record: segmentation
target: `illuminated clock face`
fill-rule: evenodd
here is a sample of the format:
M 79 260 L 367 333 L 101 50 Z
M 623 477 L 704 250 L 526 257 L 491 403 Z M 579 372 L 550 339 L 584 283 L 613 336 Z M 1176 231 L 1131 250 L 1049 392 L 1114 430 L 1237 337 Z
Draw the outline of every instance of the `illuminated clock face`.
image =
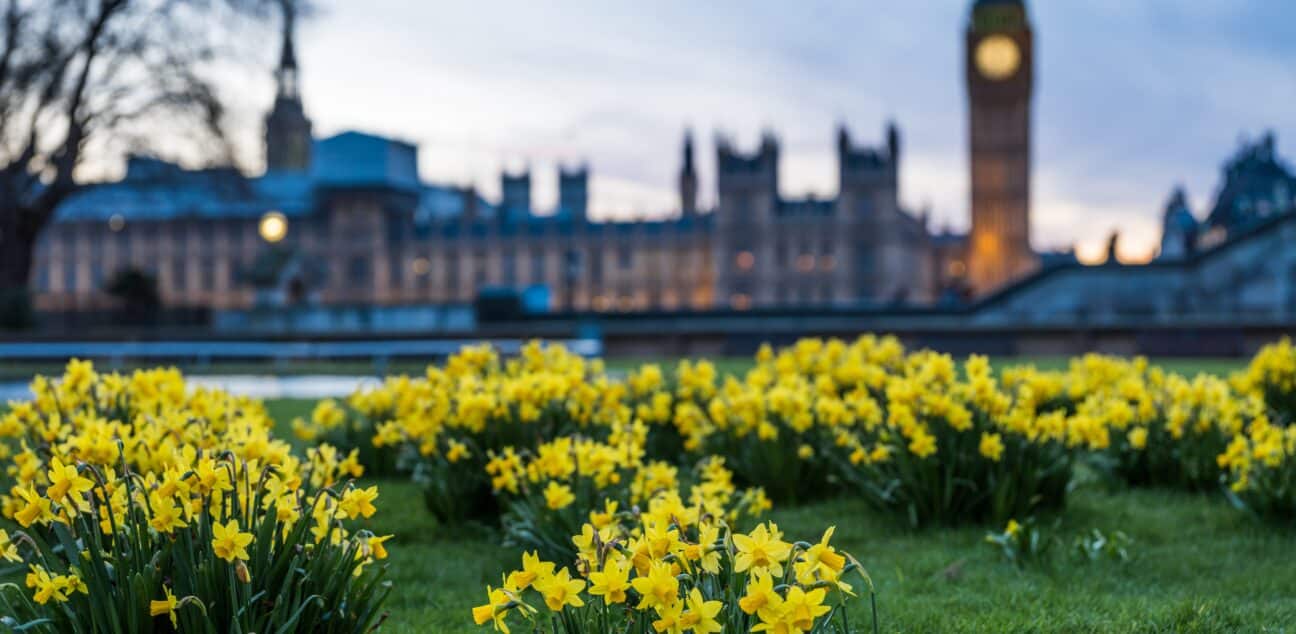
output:
M 1009 37 L 1002 35 L 992 35 L 980 41 L 976 47 L 975 54 L 976 66 L 981 74 L 991 80 L 1002 80 L 1012 76 L 1019 67 L 1021 60 L 1021 55 L 1017 44 Z

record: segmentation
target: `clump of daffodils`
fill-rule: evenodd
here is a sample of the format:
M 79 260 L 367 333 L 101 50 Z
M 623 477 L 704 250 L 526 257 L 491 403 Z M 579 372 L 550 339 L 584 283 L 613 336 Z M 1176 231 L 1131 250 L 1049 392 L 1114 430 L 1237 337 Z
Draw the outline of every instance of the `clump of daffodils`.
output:
M 350 480 L 361 473 L 354 454 L 343 456 L 326 445 L 312 449 L 303 460 L 270 434 L 272 424 L 259 403 L 212 390 L 191 389 L 175 370 L 141 371 L 129 376 L 96 373 L 89 363 L 73 361 L 61 380 L 35 379 L 33 401 L 12 404 L 0 422 L 9 492 L 0 497 L 0 511 L 21 528 L 12 534 L 0 534 L 0 557 L 26 568 L 25 593 L 0 592 L 0 604 L 18 629 L 46 632 L 78 631 L 87 624 L 133 632 L 172 628 L 193 631 L 248 631 L 305 630 L 362 633 L 379 620 L 378 609 L 387 592 L 380 569 L 368 565 L 386 557 L 385 536 L 375 535 L 360 525 L 375 513 L 376 488 L 359 489 Z
M 1288 425 L 1296 423 L 1296 348 L 1289 337 L 1284 337 L 1279 341 L 1262 347 L 1253 358 L 1245 371 L 1232 378 L 1239 390 L 1260 396 L 1271 409 L 1271 416 L 1281 424 Z
M 533 341 L 516 358 L 503 359 L 489 346 L 466 347 L 440 366 L 429 366 L 424 377 L 396 377 L 375 388 L 359 390 L 348 399 L 349 408 L 358 414 L 359 420 L 341 423 L 344 427 L 364 430 L 370 444 L 379 452 L 392 452 L 423 486 L 428 507 L 441 520 L 453 523 L 468 519 L 491 520 L 499 513 L 491 501 L 491 487 L 483 469 L 492 454 L 508 448 L 533 451 L 539 444 L 565 434 L 588 432 L 631 417 L 624 396 L 625 384 L 606 378 L 601 361 L 588 361 L 558 345 L 545 346 Z M 326 429 L 324 424 L 303 425 L 303 435 Z
M 895 338 L 864 336 L 850 344 L 837 340 L 806 339 L 778 353 L 766 345 L 757 354 L 755 367 L 742 378 L 726 377 L 716 392 L 705 404 L 706 424 L 697 425 L 700 446 L 708 452 L 725 456 L 741 481 L 762 485 L 775 501 L 803 501 L 839 490 L 830 465 L 820 454 L 827 447 L 843 444 L 842 439 L 853 431 L 877 423 L 884 414 L 882 399 L 887 379 L 899 371 L 905 360 L 904 349 Z
M 1241 394 L 1232 389 L 1227 381 L 1211 375 L 1200 374 L 1191 379 L 1140 363 L 1131 363 L 1108 357 L 1099 361 L 1095 358 L 1082 369 L 1074 365 L 1069 378 L 1077 383 L 1090 384 L 1086 377 L 1100 367 L 1116 378 L 1105 384 L 1094 386 L 1076 407 L 1077 414 L 1108 430 L 1109 445 L 1094 455 L 1094 464 L 1111 472 L 1128 484 L 1171 486 L 1196 490 L 1213 490 L 1217 488 L 1223 472 L 1216 458 L 1251 419 L 1265 412 L 1264 403 L 1258 395 Z
M 680 517 L 714 516 L 733 522 L 761 515 L 771 506 L 761 489 L 739 490 L 722 457 L 705 458 L 692 473 L 684 474 L 689 485 L 681 484 L 680 468 L 668 462 L 645 460 L 642 443 L 647 431 L 640 424 L 615 431 L 608 443 L 581 437 L 560 437 L 538 446 L 534 452 L 514 450 L 511 446 L 492 456 L 485 468 L 495 493 L 502 501 L 504 531 L 509 544 L 538 551 L 547 558 L 566 561 L 577 555 L 568 537 L 588 521 L 602 528 L 611 524 L 619 512 L 629 512 L 642 507 L 670 508 Z
M 1000 521 L 1064 503 L 1075 453 L 1079 448 L 1100 446 L 1107 441 L 1101 427 L 1067 417 L 1063 411 L 1041 409 L 1056 400 L 1056 393 L 1041 394 L 1019 373 L 1013 384 L 1005 384 L 993 372 L 986 358 L 973 356 L 960 369 L 950 356 L 931 352 L 916 352 L 903 357 L 901 367 L 878 377 L 873 385 L 837 385 L 836 393 L 867 392 L 867 415 L 837 430 L 824 451 L 844 481 L 876 507 L 896 513 L 912 525 Z
M 573 540 L 580 552 L 572 567 L 528 553 L 523 556 L 521 568 L 502 576 L 500 587 L 487 587 L 487 602 L 472 609 L 473 621 L 508 633 L 510 621 L 527 623 L 532 630 L 570 633 L 635 632 L 848 632 L 845 605 L 862 593 L 872 594 L 872 583 L 855 558 L 831 545 L 832 527 L 815 543 L 785 541 L 782 531 L 772 522 L 758 525 L 749 533 L 734 532 L 724 520 L 711 515 L 675 515 L 678 509 L 666 504 L 637 515 L 615 517 L 606 524 L 587 523 Z
M 1219 466 L 1228 472 L 1230 494 L 1235 502 L 1262 516 L 1288 523 L 1296 523 L 1296 426 L 1278 426 L 1262 415 L 1250 423 L 1245 432 L 1234 437 L 1226 449 L 1218 458 Z

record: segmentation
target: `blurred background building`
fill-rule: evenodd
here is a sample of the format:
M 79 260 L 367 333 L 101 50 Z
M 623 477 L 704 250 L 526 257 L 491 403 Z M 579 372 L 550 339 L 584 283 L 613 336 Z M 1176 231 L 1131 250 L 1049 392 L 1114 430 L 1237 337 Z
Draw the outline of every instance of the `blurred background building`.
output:
M 850 306 L 934 302 L 945 283 L 935 272 L 947 269 L 938 260 L 956 252 L 937 248 L 924 222 L 899 205 L 900 131 L 890 124 L 880 147 L 857 146 L 843 126 L 836 135 L 840 194 L 834 199 L 784 199 L 778 194 L 779 140 L 767 132 L 754 152 L 744 152 L 723 136 L 717 139 L 719 204 L 713 209 L 699 209 L 693 140 L 685 134 L 679 174 L 680 215 L 660 221 L 592 222 L 588 219 L 590 167 L 582 165 L 560 169 L 558 208 L 541 210 L 532 203 L 530 171 L 501 174 L 501 199 L 489 202 L 473 189 L 425 183 L 418 178 L 418 147 L 398 140 L 352 131 L 316 140 L 301 96 L 290 20 L 284 31 L 275 102 L 265 121 L 266 173 L 250 177 L 231 169 L 188 170 L 155 158 L 131 156 L 123 180 L 90 186 L 63 205 L 38 248 L 35 287 L 37 308 L 58 311 L 106 308 L 115 301 L 104 289 L 122 271 L 139 270 L 155 278 L 164 305 L 224 309 L 294 305 L 467 303 L 489 292 L 523 292 L 530 304 L 552 310 L 595 311 L 746 309 L 779 306 Z
M 1121 265 L 1115 258 L 1116 234 L 1106 265 L 1081 267 L 1071 252 L 1041 253 L 1031 248 L 1031 117 L 1034 82 L 1034 35 L 1022 0 L 973 0 L 965 32 L 971 232 L 933 231 L 925 214 L 916 214 L 900 205 L 901 130 L 888 123 L 874 145 L 861 145 L 843 125 L 835 136 L 838 191 L 834 197 L 786 198 L 779 193 L 780 139 L 764 132 L 757 147 L 745 150 L 725 135 L 716 135 L 716 205 L 701 208 L 693 135 L 685 132 L 678 162 L 679 215 L 652 221 L 596 222 L 588 218 L 590 165 L 561 167 L 555 208 L 536 208 L 530 169 L 500 174 L 501 197 L 489 201 L 473 188 L 422 182 L 416 145 L 356 130 L 316 139 L 300 92 L 291 18 L 285 20 L 274 104 L 264 122 L 266 172 L 252 177 L 230 168 L 191 170 L 151 157 L 131 156 L 123 179 L 87 186 L 62 206 L 38 245 L 33 284 L 37 309 L 54 312 L 109 310 L 121 300 L 108 290 L 127 272 L 154 279 L 162 305 L 233 313 L 318 307 L 455 307 L 509 296 L 531 313 L 819 310 L 920 311 L 970 324 L 1074 324 L 1258 319 L 1273 322 L 1296 319 L 1296 263 L 1290 261 L 1296 179 L 1279 158 L 1272 133 L 1245 145 L 1225 165 L 1214 204 L 1198 218 L 1180 187 L 1166 205 L 1160 256 L 1148 265 Z M 404 325 L 417 328 L 417 311 Z

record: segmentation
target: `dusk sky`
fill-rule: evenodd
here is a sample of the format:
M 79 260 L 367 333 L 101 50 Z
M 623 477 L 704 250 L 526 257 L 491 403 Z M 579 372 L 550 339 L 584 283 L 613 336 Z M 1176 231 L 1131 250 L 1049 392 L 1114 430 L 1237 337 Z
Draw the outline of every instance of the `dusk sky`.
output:
M 431 3 L 396 0 L 323 0 L 320 13 L 302 26 L 298 36 L 305 105 L 319 135 L 357 128 L 419 143 L 423 176 L 431 182 L 476 183 L 490 197 L 497 195 L 499 168 L 532 165 L 537 204 L 544 209 L 554 204 L 557 161 L 590 163 L 595 217 L 662 215 L 678 208 L 674 187 L 683 131 L 691 125 L 698 139 L 704 203 L 714 200 L 712 137 L 723 130 L 745 148 L 754 148 L 762 128 L 775 130 L 784 144 L 781 186 L 785 196 L 835 194 L 834 127 L 845 121 L 858 142 L 881 143 L 886 120 L 899 123 L 903 142 L 901 201 L 914 212 L 930 206 L 934 227 L 968 225 L 966 104 L 962 45 L 970 0 L 923 0 L 916 2 L 513 2 Z M 1263 0 L 1098 0 L 1036 2 L 1028 3 L 1036 35 L 1036 96 L 1034 104 L 1033 239 L 1037 249 L 1079 245 L 1082 256 L 1101 252 L 1112 229 L 1121 229 L 1123 258 L 1144 259 L 1158 240 L 1161 207 L 1176 182 L 1187 186 L 1195 212 L 1201 217 L 1219 182 L 1219 169 L 1243 137 L 1275 131 L 1281 156 L 1296 156 L 1296 4 Z M 267 73 L 249 76 L 235 102 L 237 132 L 251 155 L 273 89 Z M 277 46 L 266 43 L 267 64 L 277 55 Z

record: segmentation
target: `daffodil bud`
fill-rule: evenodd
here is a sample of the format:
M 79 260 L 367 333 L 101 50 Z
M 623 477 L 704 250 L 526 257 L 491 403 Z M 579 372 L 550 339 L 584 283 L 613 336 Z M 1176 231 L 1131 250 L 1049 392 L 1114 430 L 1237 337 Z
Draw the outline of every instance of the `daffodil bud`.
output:
M 251 579 L 250 571 L 249 571 L 243 560 L 238 560 L 235 566 L 235 577 L 242 583 L 250 583 Z

